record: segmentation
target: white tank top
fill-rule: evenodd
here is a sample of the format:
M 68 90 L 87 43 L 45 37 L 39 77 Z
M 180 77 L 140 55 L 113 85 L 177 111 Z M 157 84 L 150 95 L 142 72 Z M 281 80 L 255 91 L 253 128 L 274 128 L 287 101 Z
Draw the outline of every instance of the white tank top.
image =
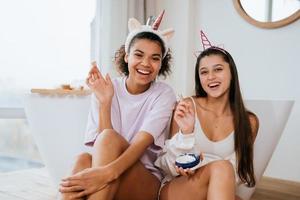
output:
M 170 180 L 177 175 L 174 165 L 176 159 L 178 155 L 185 153 L 193 153 L 197 154 L 202 153 L 203 159 L 194 169 L 200 168 L 214 161 L 223 160 L 228 160 L 232 165 L 235 171 L 236 185 L 241 183 L 236 172 L 236 158 L 234 148 L 234 131 L 225 138 L 216 142 L 212 141 L 207 137 L 203 131 L 197 116 L 196 108 L 196 104 L 193 98 L 190 97 L 194 105 L 195 111 L 195 119 L 194 130 L 193 134 L 189 134 L 185 135 L 179 132 L 172 137 L 171 139 L 167 140 L 162 154 L 159 157 L 155 164 L 165 172 L 166 176 L 162 183 Z
M 234 153 L 235 155 L 234 146 L 234 131 L 230 133 L 227 137 L 219 141 L 212 141 L 207 137 L 202 128 L 197 114 L 196 107 L 197 106 L 193 98 L 191 97 L 190 97 L 194 105 L 195 115 L 195 123 L 194 127 L 195 139 L 195 143 L 197 147 L 196 151 L 201 152 L 218 157 L 221 159 L 227 159 L 233 155 Z

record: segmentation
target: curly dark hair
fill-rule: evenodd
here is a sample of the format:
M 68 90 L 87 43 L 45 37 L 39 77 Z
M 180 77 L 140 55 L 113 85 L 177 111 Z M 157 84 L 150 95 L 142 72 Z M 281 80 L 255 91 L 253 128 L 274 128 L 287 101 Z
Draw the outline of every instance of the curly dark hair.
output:
M 128 63 L 125 62 L 124 58 L 126 54 L 125 49 L 125 45 L 123 45 L 116 51 L 115 55 L 114 60 L 118 71 L 122 74 L 126 76 L 129 76 Z M 162 51 L 162 55 L 164 55 L 165 51 L 166 51 L 164 47 L 163 42 L 159 36 L 150 32 L 143 32 L 139 33 L 134 37 L 129 45 L 129 51 L 132 46 L 136 41 L 141 39 L 145 39 L 156 42 L 160 45 Z M 171 64 L 172 58 L 170 49 L 168 49 L 166 55 L 163 59 L 161 65 L 161 67 L 158 74 L 159 76 L 162 75 L 165 79 L 171 72 Z

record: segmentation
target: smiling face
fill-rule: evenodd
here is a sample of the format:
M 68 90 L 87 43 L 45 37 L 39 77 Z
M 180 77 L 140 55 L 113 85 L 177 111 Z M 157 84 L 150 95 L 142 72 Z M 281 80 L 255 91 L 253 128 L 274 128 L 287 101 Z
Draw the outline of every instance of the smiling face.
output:
M 145 39 L 139 39 L 134 42 L 130 48 L 129 53 L 125 55 L 125 62 L 128 63 L 128 69 L 129 73 L 128 78 L 126 82 L 128 90 L 134 90 L 143 91 L 147 90 L 150 86 L 151 82 L 156 78 L 159 72 L 161 66 L 162 60 L 162 52 L 161 47 L 158 42 Z
M 220 55 L 216 55 L 212 54 L 213 55 L 209 55 L 202 58 L 199 64 L 199 69 L 198 71 L 201 85 L 203 89 L 207 94 L 207 96 L 217 98 L 225 95 L 229 95 L 229 92 L 231 80 L 231 74 L 229 64 L 226 62 L 224 60 Z

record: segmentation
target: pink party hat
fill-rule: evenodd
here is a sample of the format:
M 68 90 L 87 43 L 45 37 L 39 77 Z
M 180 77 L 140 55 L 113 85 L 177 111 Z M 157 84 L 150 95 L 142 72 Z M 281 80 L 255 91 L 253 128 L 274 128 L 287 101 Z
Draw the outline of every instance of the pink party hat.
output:
M 203 48 L 203 50 L 201 51 L 197 51 L 194 53 L 195 57 L 198 57 L 197 53 L 198 54 L 199 54 L 203 51 L 209 48 L 214 48 L 219 50 L 226 54 L 226 52 L 224 48 L 224 45 L 220 45 L 216 46 L 211 44 L 211 43 L 205 34 L 201 29 L 200 31 L 200 35 L 201 41 Z
M 200 36 L 203 47 L 203 51 L 204 50 L 208 48 L 212 47 L 212 46 L 210 42 L 203 31 L 201 29 L 200 32 Z

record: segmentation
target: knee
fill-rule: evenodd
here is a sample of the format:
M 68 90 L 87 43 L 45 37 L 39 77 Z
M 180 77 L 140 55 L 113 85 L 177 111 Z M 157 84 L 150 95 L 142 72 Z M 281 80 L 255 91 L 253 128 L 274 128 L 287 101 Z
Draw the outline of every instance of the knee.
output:
M 91 163 L 92 162 L 92 158 L 91 154 L 85 152 L 80 154 L 79 154 L 76 159 L 76 164 L 78 165 L 85 166 Z
M 111 148 L 112 149 L 124 149 L 128 147 L 128 144 L 126 140 L 120 135 L 115 131 L 112 129 L 106 129 L 102 131 L 97 138 L 94 145 L 96 147 L 94 148 L 99 148 L 104 147 L 107 149 Z
M 83 169 L 86 168 L 90 167 L 92 162 L 92 156 L 88 153 L 82 153 L 76 157 L 74 165 L 72 169 L 71 174 L 74 174 L 78 172 L 78 171 Z
M 216 161 L 211 163 L 209 167 L 211 176 L 215 176 L 219 178 L 222 178 L 228 180 L 228 179 L 233 180 L 234 180 L 235 173 L 234 175 L 234 169 L 232 165 L 229 161 L 225 160 L 219 160 L 221 161 Z

